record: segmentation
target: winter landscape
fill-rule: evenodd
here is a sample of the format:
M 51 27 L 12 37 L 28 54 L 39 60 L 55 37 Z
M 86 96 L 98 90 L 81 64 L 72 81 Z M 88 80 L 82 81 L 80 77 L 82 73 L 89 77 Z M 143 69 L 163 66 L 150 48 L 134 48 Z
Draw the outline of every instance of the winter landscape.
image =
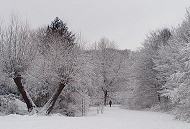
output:
M 62 0 L 57 0 L 56 4 L 50 0 L 48 5 L 44 0 L 39 3 L 35 0 L 33 2 L 20 0 L 16 2 L 12 0 L 0 2 L 3 3 L 0 9 L 0 129 L 190 129 L 190 9 L 187 1 L 175 1 L 169 0 L 166 2 L 155 0 L 153 4 L 148 0 L 142 0 L 143 3 L 128 0 L 124 1 L 120 0 L 116 1 L 98 0 L 91 3 L 86 0 L 82 0 L 78 2 L 71 0 L 70 2 Z M 137 17 L 141 19 L 142 23 L 135 21 L 128 19 L 136 19 Z M 52 16 L 50 11 L 43 11 L 51 8 L 54 12 Z M 153 15 L 154 9 L 158 10 L 157 15 Z M 140 32 L 143 33 L 143 38 L 140 42 Z M 37 10 L 39 14 L 30 15 Z M 124 15 L 127 11 L 131 12 L 128 16 Z M 136 15 L 141 8 L 142 14 Z M 181 10 L 183 16 L 177 16 Z M 172 1 L 174 6 L 168 7 Z M 126 23 L 118 22 L 126 19 Z M 136 27 L 142 25 L 137 32 Z M 14 10 L 9 15 L 7 14 L 10 10 Z M 83 19 L 86 23 L 78 22 Z M 162 5 L 164 10 L 159 10 Z M 16 13 L 18 10 L 22 14 Z M 174 12 L 168 13 L 173 9 Z M 106 7 L 107 3 L 111 5 Z M 172 8 L 178 6 L 178 9 Z M 116 17 L 124 18 L 122 20 Z M 99 37 L 97 41 L 95 37 Z M 46 19 L 45 24 L 43 19 Z M 146 22 L 148 26 L 143 23 Z
M 178 121 L 173 119 L 172 116 L 162 113 L 151 112 L 143 111 L 138 111 L 122 109 L 115 105 L 111 108 L 106 107 L 103 114 L 97 114 L 96 110 L 93 107 L 90 111 L 85 117 L 68 117 L 60 115 L 42 116 L 38 116 L 34 115 L 30 116 L 26 115 L 25 116 L 15 115 L 10 115 L 2 117 L 0 117 L 0 122 L 1 120 L 0 127 L 3 129 L 36 129 L 98 129 L 151 129 L 189 129 L 190 125 L 189 123 L 181 122 L 183 121 Z

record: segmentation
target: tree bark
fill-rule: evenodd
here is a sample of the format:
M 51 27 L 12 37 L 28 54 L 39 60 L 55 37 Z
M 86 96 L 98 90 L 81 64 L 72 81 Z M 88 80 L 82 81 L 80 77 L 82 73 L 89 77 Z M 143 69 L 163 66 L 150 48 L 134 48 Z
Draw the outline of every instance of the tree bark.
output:
M 50 114 L 53 109 L 54 106 L 56 101 L 61 93 L 63 89 L 66 85 L 65 83 L 60 83 L 58 87 L 55 92 L 54 92 L 52 96 L 44 106 L 43 105 L 42 112 L 45 114 Z
M 158 96 L 158 101 L 161 102 L 161 97 L 159 93 Z
M 21 75 L 16 76 L 15 78 L 13 78 L 15 83 L 17 87 L 17 88 L 21 94 L 27 106 L 29 112 L 31 112 L 35 106 L 35 105 L 31 99 L 29 95 L 22 84 L 21 79 L 22 79 Z

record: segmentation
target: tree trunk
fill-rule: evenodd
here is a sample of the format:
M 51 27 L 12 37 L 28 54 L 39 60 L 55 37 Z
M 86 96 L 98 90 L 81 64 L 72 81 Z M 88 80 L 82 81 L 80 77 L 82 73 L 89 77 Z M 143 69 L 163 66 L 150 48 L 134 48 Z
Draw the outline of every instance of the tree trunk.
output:
M 104 104 L 106 107 L 107 103 L 107 90 L 105 90 L 104 93 Z
M 42 113 L 46 114 L 50 114 L 50 113 L 52 110 L 54 106 L 56 101 L 61 93 L 63 89 L 66 85 L 65 83 L 60 83 L 58 87 L 55 92 L 54 92 L 52 96 L 48 101 L 43 107 L 42 109 Z
M 34 107 L 36 107 L 29 95 L 22 84 L 21 80 L 21 78 L 22 80 L 21 75 L 16 76 L 18 77 L 13 78 L 16 85 L 24 100 L 27 106 L 29 112 L 31 112 L 32 111 Z
M 159 93 L 158 96 L 158 101 L 161 102 L 161 97 Z

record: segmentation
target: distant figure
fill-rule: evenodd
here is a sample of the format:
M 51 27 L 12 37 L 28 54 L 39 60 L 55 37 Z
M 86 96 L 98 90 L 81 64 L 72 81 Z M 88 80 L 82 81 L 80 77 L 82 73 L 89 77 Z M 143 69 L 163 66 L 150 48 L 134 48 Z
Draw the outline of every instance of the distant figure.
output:
M 111 99 L 109 102 L 110 108 L 112 104 L 112 103 Z

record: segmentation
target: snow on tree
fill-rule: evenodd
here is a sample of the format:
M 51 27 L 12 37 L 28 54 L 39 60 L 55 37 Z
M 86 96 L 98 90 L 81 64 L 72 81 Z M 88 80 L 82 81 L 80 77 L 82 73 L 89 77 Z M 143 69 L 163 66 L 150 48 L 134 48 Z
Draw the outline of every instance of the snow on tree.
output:
M 36 107 L 28 93 L 25 89 L 25 88 L 22 81 L 24 77 L 24 76 L 31 65 L 35 57 L 36 51 L 36 46 L 34 40 L 34 34 L 30 31 L 29 26 L 19 22 L 17 18 L 13 16 L 10 21 L 10 24 L 6 26 L 1 26 L 0 33 L 0 55 L 1 53 L 0 59 L 1 67 L 1 72 L 6 73 L 7 76 L 13 79 L 26 104 L 29 111 L 32 111 L 34 107 Z
M 53 81 L 55 86 L 56 86 L 55 90 L 50 98 L 47 102 L 43 107 L 41 111 L 41 112 L 45 114 L 49 114 L 52 110 L 54 106 L 56 101 L 63 90 L 66 86 L 72 86 L 80 77 L 83 71 L 82 70 L 84 66 L 84 60 L 81 58 L 82 52 L 80 48 L 76 43 L 74 34 L 68 30 L 68 28 L 64 22 L 63 24 L 63 21 L 56 17 L 55 19 L 50 26 L 48 26 L 46 30 L 42 29 L 39 34 L 39 50 L 41 54 L 43 57 L 45 63 L 44 67 L 46 72 L 45 73 L 46 76 L 50 77 L 51 80 L 47 80 L 49 81 Z
M 161 83 L 159 74 L 160 74 L 155 68 L 156 66 L 155 61 L 158 57 L 159 51 L 161 47 L 167 45 L 167 42 L 170 38 L 171 34 L 169 30 L 167 29 L 162 29 L 164 30 L 159 30 L 154 32 L 150 34 L 144 42 L 144 46 L 139 52 L 137 51 L 136 61 L 135 61 L 133 69 L 133 73 L 135 73 L 136 83 L 137 84 L 134 88 L 134 99 L 133 100 L 136 106 L 136 107 L 143 108 L 148 108 L 160 102 L 161 102 L 161 96 L 159 92 L 161 89 Z
M 186 18 L 181 25 L 172 32 L 172 36 L 168 42 L 168 44 L 160 48 L 157 58 L 154 60 L 156 65 L 155 70 L 158 70 L 160 79 L 163 83 L 162 84 L 162 90 L 160 91 L 161 95 L 166 97 L 170 99 L 173 103 L 173 107 L 175 108 L 175 114 L 178 118 L 186 120 L 189 118 L 189 106 L 190 108 L 189 97 L 190 93 L 189 86 L 189 62 L 190 56 L 189 38 L 190 40 L 189 33 L 189 27 L 190 21 L 189 14 L 187 11 L 187 16 Z
M 125 58 L 125 53 L 123 54 L 116 50 L 113 43 L 106 39 L 102 39 L 96 44 L 92 54 L 94 63 L 94 76 L 93 80 L 97 88 L 97 90 L 102 92 L 103 94 L 103 104 L 106 105 L 108 100 L 108 97 L 111 98 L 112 94 L 120 89 L 119 86 L 122 83 L 126 81 L 126 79 L 123 72 L 122 72 L 124 65 L 123 67 L 123 63 Z

